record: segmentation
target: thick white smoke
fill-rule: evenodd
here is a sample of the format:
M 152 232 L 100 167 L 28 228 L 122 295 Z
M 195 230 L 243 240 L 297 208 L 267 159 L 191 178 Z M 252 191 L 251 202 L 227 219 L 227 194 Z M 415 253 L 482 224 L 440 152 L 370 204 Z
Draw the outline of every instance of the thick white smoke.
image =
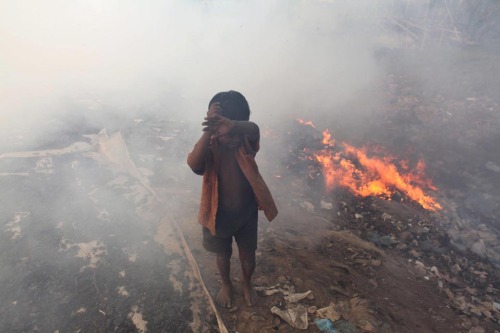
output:
M 2 56 L 0 82 L 0 125 L 3 131 L 21 126 L 43 130 L 44 122 L 57 112 L 70 112 L 68 105 L 83 107 L 87 117 L 101 119 L 106 112 L 139 113 L 152 108 L 168 115 L 196 119 L 201 117 L 211 96 L 219 91 L 232 89 L 240 91 L 246 95 L 257 119 L 269 120 L 282 115 L 294 116 L 305 109 L 329 113 L 336 104 L 356 97 L 358 91 L 368 85 L 377 73 L 373 60 L 373 30 L 377 27 L 370 18 L 379 3 L 342 1 L 254 1 L 250 2 L 214 1 L 74 1 L 51 0 L 47 1 L 0 1 L 0 38 L 2 42 Z

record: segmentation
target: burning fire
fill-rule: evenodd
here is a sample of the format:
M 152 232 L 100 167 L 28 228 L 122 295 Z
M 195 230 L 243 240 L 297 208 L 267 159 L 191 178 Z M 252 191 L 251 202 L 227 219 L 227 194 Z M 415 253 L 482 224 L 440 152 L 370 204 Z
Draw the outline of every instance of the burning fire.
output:
M 436 186 L 424 175 L 425 167 L 424 161 L 420 160 L 412 170 L 409 166 L 409 162 L 405 160 L 396 163 L 394 157 L 387 155 L 380 157 L 371 155 L 366 148 L 357 148 L 346 143 L 341 143 L 337 146 L 327 128 L 323 133 L 323 148 L 312 153 L 313 159 L 320 164 L 324 178 L 326 190 L 330 191 L 337 186 L 345 187 L 356 195 L 364 197 L 373 196 L 390 199 L 397 191 L 418 203 L 427 210 L 436 211 L 442 208 L 432 197 L 425 193 L 423 189 L 436 190 Z M 314 128 L 313 123 L 296 120 L 301 124 L 309 125 Z
M 301 119 L 297 119 L 297 121 L 299 124 L 308 125 L 306 126 L 311 126 L 312 128 L 316 128 L 314 124 L 313 125 L 312 121 L 305 121 Z

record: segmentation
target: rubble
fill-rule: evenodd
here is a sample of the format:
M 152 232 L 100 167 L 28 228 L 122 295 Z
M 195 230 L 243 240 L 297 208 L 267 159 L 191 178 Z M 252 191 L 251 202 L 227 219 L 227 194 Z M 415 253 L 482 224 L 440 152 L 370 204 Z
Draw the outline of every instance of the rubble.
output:
M 311 290 L 301 293 L 291 293 L 285 296 L 284 299 L 287 302 L 292 303 L 296 303 L 305 298 L 310 299 L 310 300 L 314 299 L 314 295 L 312 291 Z
M 282 310 L 275 306 L 271 308 L 271 313 L 276 314 L 284 320 L 291 326 L 305 331 L 308 327 L 308 313 L 306 308 L 303 305 L 299 304 L 298 305 Z
M 332 207 L 332 212 L 325 211 L 323 202 L 332 201 L 328 195 L 314 195 L 307 199 L 307 211 L 327 217 L 336 215 L 335 221 L 344 220 L 337 228 L 346 230 L 329 232 L 330 237 L 337 234 L 336 241 L 330 242 L 325 251 L 342 250 L 346 259 L 373 274 L 373 269 L 384 265 L 384 258 L 387 253 L 398 253 L 412 264 L 416 277 L 436 287 L 436 292 L 448 299 L 448 306 L 459 314 L 464 314 L 494 326 L 500 324 L 500 318 L 495 304 L 500 282 L 499 265 L 500 243 L 494 220 L 499 211 L 494 187 L 490 186 L 489 193 L 472 193 L 463 196 L 451 195 L 458 203 L 444 200 L 445 210 L 436 214 L 424 211 L 401 196 L 389 203 L 375 198 L 353 198 L 340 191 L 335 194 L 336 207 Z M 308 186 L 317 194 L 321 184 L 315 181 L 320 173 L 311 160 L 303 159 L 304 150 L 295 156 L 300 162 L 286 161 L 293 166 L 290 171 L 294 172 L 296 166 L 301 165 L 304 169 L 313 170 L 302 182 L 303 186 Z M 318 134 L 308 136 L 312 129 L 308 128 L 303 134 L 305 146 L 315 150 Z M 344 297 L 352 297 L 352 292 L 342 287 L 330 285 L 329 289 Z M 483 166 L 490 172 L 495 172 L 497 163 L 490 160 Z M 432 166 L 435 172 L 450 172 L 443 169 L 444 161 Z M 337 240 L 351 244 L 346 249 L 335 245 Z M 376 288 L 381 285 L 378 280 L 370 278 L 368 283 Z M 479 179 L 470 175 L 469 182 L 479 184 Z M 455 117 L 466 115 L 461 111 L 453 113 Z M 394 104 L 401 105 L 408 101 L 401 99 Z M 348 266 L 344 271 L 352 273 L 352 266 Z M 430 112 L 427 108 L 417 112 Z M 476 96 L 475 102 L 482 100 Z M 460 134 L 451 131 L 450 135 Z M 389 116 L 386 120 L 395 120 Z M 474 139 L 469 131 L 469 138 Z M 357 237 L 346 237 L 353 234 Z M 294 134 L 294 138 L 302 136 Z
M 260 223 L 255 280 L 260 302 L 250 309 L 243 303 L 241 293 L 235 292 L 234 306 L 219 313 L 230 331 L 293 332 L 297 330 L 348 332 L 397 332 L 408 331 L 477 333 L 500 332 L 500 245 L 498 232 L 499 162 L 496 158 L 498 122 L 498 101 L 480 94 L 467 98 L 420 91 L 397 75 L 387 77 L 387 105 L 365 136 L 395 151 L 404 151 L 411 145 L 424 154 L 439 189 L 437 199 L 444 209 L 437 212 L 428 210 L 399 192 L 389 198 L 359 197 L 346 190 L 324 191 L 322 170 L 312 159 L 301 159 L 306 153 L 300 145 L 286 137 L 287 162 L 277 165 L 279 177 L 267 178 L 280 206 L 280 216 L 271 224 Z M 176 131 L 157 132 L 157 120 L 138 122 L 120 134 L 95 131 L 88 142 L 65 143 L 61 149 L 36 149 L 25 152 L 2 153 L 3 213 L 2 253 L 6 256 L 2 291 L 5 296 L 0 327 L 4 331 L 43 330 L 96 331 L 105 327 L 110 330 L 187 331 L 216 331 L 213 314 L 200 286 L 193 280 L 173 231 L 157 219 L 158 212 L 171 211 L 185 233 L 210 293 L 216 291 L 219 283 L 213 258 L 203 250 L 196 220 L 197 194 L 184 166 L 186 138 Z M 297 127 L 293 128 L 309 149 L 322 149 L 320 132 L 310 127 Z M 70 186 L 71 194 L 54 203 L 48 200 L 64 186 Z M 128 145 L 127 140 L 134 137 L 148 137 L 147 144 Z M 26 193 L 35 193 L 33 207 L 21 204 Z M 23 159 L 24 164 L 12 169 L 11 159 Z M 446 137 L 445 141 L 433 141 L 437 132 Z M 176 161 L 176 165 L 165 165 L 166 156 Z M 45 304 L 59 304 L 60 299 L 65 301 L 61 307 L 49 307 Z M 263 155 L 262 159 L 274 161 L 276 157 Z M 55 261 L 46 261 L 46 255 L 54 256 Z M 157 197 L 170 199 L 159 204 Z M 60 211 L 53 214 L 56 202 Z
M 314 322 L 318 328 L 321 332 L 330 333 L 336 333 L 335 327 L 332 321 L 328 319 L 316 319 Z
M 317 320 L 328 319 L 333 325 L 342 318 L 344 322 L 345 327 L 349 322 L 367 332 L 376 332 L 377 322 L 374 317 L 370 314 L 366 300 L 364 300 L 357 296 L 350 298 L 348 302 L 331 302 L 329 306 L 319 308 L 315 305 L 307 307 L 301 304 L 294 304 L 306 298 L 310 301 L 315 299 L 307 296 L 313 295 L 312 291 L 300 293 L 290 293 L 289 290 L 295 290 L 292 286 L 286 285 L 277 289 L 277 286 L 263 287 L 257 287 L 256 289 L 262 292 L 267 296 L 271 296 L 278 292 L 284 293 L 283 301 L 285 305 L 285 309 L 281 309 L 276 306 L 271 307 L 271 312 L 281 318 L 291 326 L 303 330 L 308 328 L 308 313 L 317 318 L 313 321 L 317 324 Z M 328 326 L 325 322 L 319 322 Z
M 26 179 L 20 182 L 16 172 L 1 173 L 2 219 L 4 223 L 0 233 L 3 271 L 1 292 L 5 301 L 0 310 L 0 332 L 21 331 L 70 332 L 85 331 L 204 331 L 210 329 L 213 314 L 196 281 L 190 274 L 187 261 L 183 254 L 172 249 L 177 240 L 170 238 L 168 251 L 161 246 L 162 237 L 154 238 L 169 203 L 158 206 L 159 200 L 151 185 L 161 166 L 147 165 L 136 156 L 137 151 L 129 146 L 124 131 L 110 131 L 111 135 L 100 128 L 90 128 L 83 124 L 71 128 L 66 125 L 63 129 L 70 131 L 74 143 L 67 141 L 67 136 L 54 134 L 56 139 L 49 144 L 41 141 L 23 151 L 0 152 L 0 167 L 3 171 L 20 170 Z M 134 132 L 151 125 L 151 120 L 131 127 Z M 157 148 L 152 144 L 141 148 L 140 153 Z M 175 142 L 166 140 L 160 147 L 164 149 Z M 155 120 L 156 126 L 162 122 Z

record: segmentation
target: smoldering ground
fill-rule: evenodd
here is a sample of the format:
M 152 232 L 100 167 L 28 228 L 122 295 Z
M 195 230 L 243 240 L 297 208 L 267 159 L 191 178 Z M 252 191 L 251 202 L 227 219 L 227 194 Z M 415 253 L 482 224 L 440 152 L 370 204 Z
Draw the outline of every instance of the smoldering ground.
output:
M 498 141 L 498 56 L 491 50 L 499 27 L 480 28 L 481 22 L 457 14 L 453 26 L 441 16 L 447 8 L 405 1 L 371 1 L 259 2 L 186 2 L 82 1 L 0 2 L 0 33 L 3 47 L 1 68 L 0 163 L 3 231 L 1 278 L 3 299 L 7 300 L 2 312 L 2 327 L 9 331 L 88 328 L 129 329 L 140 326 L 139 314 L 152 327 L 185 329 L 201 318 L 193 318 L 183 266 L 176 252 L 165 254 L 165 246 L 154 239 L 164 211 L 175 216 L 196 210 L 200 181 L 185 166 L 185 156 L 199 136 L 208 101 L 216 92 L 231 89 L 241 91 L 249 100 L 252 116 L 262 130 L 262 173 L 273 178 L 275 169 L 286 168 L 288 141 L 295 139 L 285 133 L 296 117 L 314 121 L 319 131 L 329 127 L 335 137 L 361 146 L 370 141 L 402 154 L 410 150 L 429 161 L 428 168 L 438 187 L 449 189 L 442 195 L 466 204 L 456 214 L 464 223 L 481 224 L 494 228 L 498 209 L 495 188 L 485 185 L 500 165 L 494 143 Z M 402 18 L 428 28 L 419 30 L 405 23 Z M 470 174 L 479 175 L 479 188 Z M 457 176 L 456 164 L 464 166 Z M 457 153 L 443 155 L 443 150 Z

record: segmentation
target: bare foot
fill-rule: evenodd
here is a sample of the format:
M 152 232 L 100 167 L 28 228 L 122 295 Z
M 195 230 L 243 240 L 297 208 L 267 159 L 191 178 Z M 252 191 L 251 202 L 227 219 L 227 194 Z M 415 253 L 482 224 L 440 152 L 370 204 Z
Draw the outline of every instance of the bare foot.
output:
M 220 307 L 228 308 L 232 307 L 232 285 L 230 284 L 222 284 L 221 288 L 219 292 L 216 297 L 216 301 Z
M 242 284 L 242 286 L 244 297 L 247 303 L 247 305 L 252 306 L 256 304 L 258 297 L 251 283 L 243 281 Z

